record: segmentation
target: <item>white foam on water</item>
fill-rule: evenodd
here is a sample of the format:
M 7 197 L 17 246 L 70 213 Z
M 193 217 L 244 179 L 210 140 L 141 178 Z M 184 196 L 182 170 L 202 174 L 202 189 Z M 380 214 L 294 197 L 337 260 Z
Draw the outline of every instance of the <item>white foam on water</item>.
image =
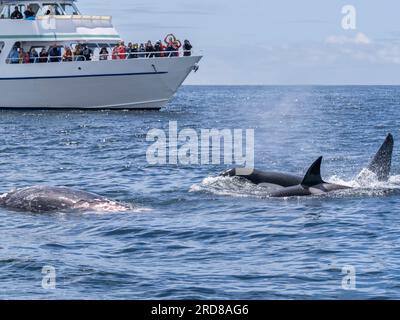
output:
M 269 193 L 273 191 L 267 186 L 257 186 L 242 178 L 236 177 L 225 177 L 219 176 L 217 177 L 208 177 L 203 180 L 200 184 L 195 184 L 191 186 L 189 192 L 206 192 L 218 195 L 228 196 L 243 197 L 266 197 Z
M 81 210 L 85 212 L 92 213 L 102 214 L 117 213 L 127 212 L 132 213 L 139 213 L 148 212 L 152 210 L 148 208 L 137 207 L 123 203 L 119 203 L 114 201 L 100 201 L 97 203 L 93 203 L 83 202 L 76 205 L 74 209 Z

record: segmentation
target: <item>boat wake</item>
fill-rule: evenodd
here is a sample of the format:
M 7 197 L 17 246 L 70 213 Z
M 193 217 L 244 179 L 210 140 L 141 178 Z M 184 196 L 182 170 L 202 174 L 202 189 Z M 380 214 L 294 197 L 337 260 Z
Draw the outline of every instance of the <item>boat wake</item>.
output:
M 352 189 L 339 190 L 334 192 L 317 195 L 311 197 L 346 197 L 363 196 L 368 197 L 383 196 L 400 193 L 400 175 L 391 176 L 388 181 L 379 181 L 376 175 L 367 169 L 364 169 L 357 177 L 352 180 L 346 180 L 336 175 L 331 176 L 326 182 L 347 186 Z M 219 176 L 215 177 L 206 177 L 201 183 L 192 185 L 189 192 L 205 192 L 223 196 L 268 198 L 271 193 L 278 190 L 280 187 L 269 185 L 256 185 L 241 177 L 226 177 Z

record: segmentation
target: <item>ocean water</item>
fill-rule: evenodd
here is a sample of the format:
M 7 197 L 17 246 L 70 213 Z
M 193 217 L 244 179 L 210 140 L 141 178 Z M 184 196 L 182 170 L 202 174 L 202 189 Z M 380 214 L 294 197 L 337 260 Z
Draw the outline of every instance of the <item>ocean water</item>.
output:
M 399 138 L 400 87 L 339 87 L 183 87 L 166 108 L 159 112 L 93 111 L 0 111 L 0 159 L 1 193 L 22 186 L 41 185 L 66 186 L 97 193 L 132 206 L 128 212 L 82 212 L 37 214 L 0 210 L 0 299 L 345 299 L 400 299 L 400 201 L 399 150 L 395 144 L 392 173 L 389 183 L 379 183 L 373 179 L 356 180 L 357 175 L 366 166 L 389 132 Z M 353 185 L 354 190 L 326 195 L 303 198 L 269 199 L 264 189 L 217 176 L 231 165 L 149 165 L 145 154 L 151 143 L 145 140 L 150 129 L 168 129 L 169 121 L 177 121 L 179 129 L 255 129 L 255 162 L 258 169 L 283 171 L 301 175 L 318 156 L 324 155 L 323 173 L 324 179 Z M 43 266 L 54 267 L 56 289 L 42 288 Z M 348 287 L 344 273 L 349 270 L 353 276 Z

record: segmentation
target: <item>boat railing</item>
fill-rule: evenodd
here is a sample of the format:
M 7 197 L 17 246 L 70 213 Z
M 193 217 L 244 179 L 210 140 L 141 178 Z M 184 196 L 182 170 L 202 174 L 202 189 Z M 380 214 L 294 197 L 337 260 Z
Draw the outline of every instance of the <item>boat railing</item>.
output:
M 142 59 L 165 58 L 173 58 L 192 55 L 192 51 L 179 50 L 181 51 L 170 51 L 148 52 L 135 52 L 123 53 L 119 54 L 117 53 L 97 54 L 93 54 L 89 57 L 82 55 L 75 55 L 66 57 L 64 56 L 56 56 L 34 57 L 29 57 L 29 59 L 26 57 L 16 58 L 10 57 L 6 59 L 6 64 L 19 64 L 42 63 L 62 63 L 67 62 L 102 61 L 115 61 L 119 60 Z
M 49 19 L 64 20 L 99 20 L 110 21 L 112 20 L 112 16 L 108 16 L 90 15 L 41 15 L 43 16 L 38 16 L 37 15 L 36 20 L 45 20 Z
M 85 20 L 100 21 L 98 20 L 107 21 L 112 21 L 112 16 L 90 15 L 56 15 L 52 14 L 50 15 L 39 15 L 35 17 L 22 19 L 16 19 L 14 20 L 10 18 L 6 18 L 4 17 L 0 18 L 2 20 L 12 20 L 15 22 L 24 21 L 47 20 L 51 19 L 58 20 Z
M 7 58 L 6 61 L 7 64 L 19 64 L 40 63 L 47 63 L 62 62 L 83 61 L 87 61 L 87 57 L 80 55 L 78 56 L 74 56 L 70 59 L 66 59 L 62 56 L 56 56 L 36 57 L 30 57 L 28 63 L 28 58 Z

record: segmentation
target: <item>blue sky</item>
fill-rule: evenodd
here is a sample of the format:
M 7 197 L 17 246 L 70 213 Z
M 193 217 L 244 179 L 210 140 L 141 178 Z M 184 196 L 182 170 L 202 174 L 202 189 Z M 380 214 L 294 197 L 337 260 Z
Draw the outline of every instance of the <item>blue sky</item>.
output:
M 84 14 L 111 14 L 114 18 L 114 24 L 125 40 L 139 42 L 162 39 L 168 33 L 172 32 L 182 39 L 189 38 L 197 51 L 201 49 L 204 56 L 199 72 L 190 76 L 185 84 L 377 84 L 400 84 L 400 25 L 398 21 L 400 12 L 400 0 L 350 0 L 346 1 L 334 0 L 249 0 L 245 1 L 231 0 L 203 0 L 199 1 L 175 0 L 149 0 L 145 1 L 125 0 L 102 1 L 94 0 L 79 0 L 78 5 Z M 356 9 L 356 30 L 343 30 L 341 22 L 343 18 L 342 9 L 346 5 L 353 5 Z

